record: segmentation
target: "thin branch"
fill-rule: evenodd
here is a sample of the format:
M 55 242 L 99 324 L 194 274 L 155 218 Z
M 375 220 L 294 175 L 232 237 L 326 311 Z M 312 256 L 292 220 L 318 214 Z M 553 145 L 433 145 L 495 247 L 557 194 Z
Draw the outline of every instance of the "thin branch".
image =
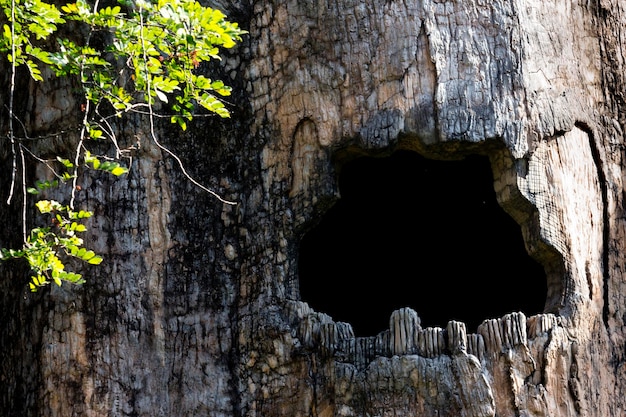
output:
M 162 150 L 167 153 L 177 161 L 181 170 L 188 180 L 203 190 L 211 194 L 215 197 L 220 201 L 226 204 L 232 205 L 236 205 L 237 202 L 224 199 L 218 194 L 214 191 L 204 186 L 197 181 L 189 175 L 186 171 L 182 162 L 178 156 L 167 148 L 159 143 L 157 139 L 156 134 L 154 130 L 154 125 L 152 117 L 150 120 L 150 130 L 152 138 L 157 146 Z
M 14 192 L 18 170 L 17 161 L 16 140 L 14 134 L 14 129 L 13 125 L 14 115 L 13 111 L 14 107 L 15 80 L 17 64 L 16 65 L 15 24 L 15 11 L 16 5 L 15 0 L 12 0 L 11 5 L 11 64 L 10 85 L 9 108 L 8 133 L 13 156 L 12 165 L 11 181 L 9 193 L 7 200 L 7 204 L 11 204 Z M 22 205 L 22 229 L 23 241 L 27 242 L 27 227 L 26 206 L 27 202 L 26 183 L 26 175 L 24 153 L 20 145 L 19 151 L 22 175 L 22 194 L 23 198 Z
M 25 160 L 24 153 L 22 148 L 20 145 L 19 150 L 22 170 L 22 194 L 23 198 L 22 211 L 22 230 L 24 242 L 26 242 L 28 238 L 26 217 L 27 215 L 27 206 L 26 202 L 27 198 L 26 177 Z
M 90 105 L 90 103 L 88 99 L 85 105 L 85 114 L 83 120 L 83 126 L 81 129 L 74 159 L 74 164 L 71 195 L 69 206 L 73 211 L 76 196 L 78 176 L 78 172 L 81 152 L 85 138 L 88 122 L 88 116 Z
M 98 108 L 96 106 L 95 112 L 98 116 L 101 122 L 96 122 L 97 124 L 102 130 L 107 131 L 107 135 L 112 142 L 115 148 L 116 152 L 116 158 L 120 159 L 122 151 L 118 143 L 114 128 L 109 122 L 107 118 L 101 115 Z
M 62 135 L 72 132 L 81 130 L 79 124 L 73 128 L 58 131 L 44 135 L 40 135 L 32 137 L 28 134 L 26 127 L 20 118 L 18 118 L 14 113 L 13 119 L 18 122 L 21 128 L 23 136 L 17 136 L 14 131 L 12 137 L 22 142 L 29 141 L 38 141 L 47 139 L 56 138 Z M 4 106 L 10 114 L 11 110 L 7 105 Z
M 20 149 L 24 151 L 30 155 L 33 158 L 39 162 L 43 164 L 52 172 L 54 176 L 60 179 L 62 178 L 62 176 L 56 172 L 56 171 L 51 165 L 49 162 L 54 160 L 47 160 L 40 157 L 34 154 L 32 151 L 22 144 L 20 144 Z
M 11 182 L 10 186 L 9 195 L 7 199 L 7 204 L 11 204 L 17 172 L 17 157 L 15 140 L 13 132 L 13 108 L 15 85 L 16 68 L 15 57 L 15 10 L 15 0 L 12 0 L 11 7 L 11 65 L 10 84 L 9 107 L 9 117 L 8 121 L 9 137 L 11 144 L 12 153 L 13 157 L 12 166 Z

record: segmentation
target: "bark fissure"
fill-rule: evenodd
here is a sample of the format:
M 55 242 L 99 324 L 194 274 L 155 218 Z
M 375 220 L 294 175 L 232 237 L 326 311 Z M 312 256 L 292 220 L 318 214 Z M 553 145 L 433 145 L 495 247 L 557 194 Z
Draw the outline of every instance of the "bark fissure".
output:
M 608 184 L 595 135 L 586 124 L 579 122 L 575 125 L 586 132 L 589 138 L 589 145 L 591 150 L 591 154 L 594 160 L 601 191 L 603 220 L 602 229 L 602 273 L 603 277 L 602 282 L 602 317 L 606 330 L 610 330 L 608 321 L 609 313 L 609 298 L 610 260 L 609 256 L 610 250 L 610 233 L 608 191 Z

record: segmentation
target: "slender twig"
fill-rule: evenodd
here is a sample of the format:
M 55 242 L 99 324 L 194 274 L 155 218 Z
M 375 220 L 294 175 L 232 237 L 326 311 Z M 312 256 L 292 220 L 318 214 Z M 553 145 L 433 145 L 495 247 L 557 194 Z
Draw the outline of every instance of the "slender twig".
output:
M 62 176 L 56 172 L 56 170 L 50 165 L 52 164 L 48 163 L 54 160 L 47 160 L 40 157 L 36 155 L 29 149 L 24 145 L 20 143 L 20 149 L 24 151 L 25 151 L 33 158 L 39 162 L 43 164 L 52 172 L 54 176 L 60 179 L 62 178 Z
M 22 148 L 20 145 L 19 149 L 20 159 L 22 170 L 22 194 L 23 198 L 22 211 L 22 227 L 23 239 L 26 244 L 28 238 L 26 218 L 27 214 L 27 206 L 26 202 L 27 198 L 26 177 L 25 160 L 24 153 Z
M 54 138 L 64 135 L 68 133 L 78 131 L 79 131 L 81 126 L 77 125 L 73 128 L 66 129 L 43 135 L 34 136 L 34 137 L 29 136 L 28 131 L 25 126 L 21 119 L 14 114 L 13 117 L 14 121 L 18 122 L 21 128 L 23 136 L 17 136 L 14 131 L 12 137 L 22 142 L 29 141 L 31 142 Z M 10 108 L 5 105 L 4 107 L 10 112 Z
M 15 0 L 12 0 L 11 9 L 11 67 L 10 82 L 9 103 L 8 134 L 11 144 L 12 156 L 13 154 L 11 180 L 9 194 L 7 200 L 7 204 L 11 203 L 13 196 L 14 188 L 17 172 L 17 156 L 15 140 L 13 129 L 13 108 L 15 85 L 16 66 L 15 59 L 15 11 Z
M 16 149 L 16 139 L 14 135 L 14 129 L 13 125 L 14 115 L 14 100 L 16 69 L 17 65 L 16 61 L 15 28 L 15 13 L 16 5 L 15 0 L 12 0 L 11 7 L 11 66 L 10 83 L 9 104 L 8 133 L 11 144 L 12 153 L 13 157 L 12 162 L 12 168 L 10 188 L 7 200 L 7 204 L 11 204 L 14 192 L 18 171 L 17 160 L 18 151 Z M 26 216 L 27 212 L 26 207 L 27 203 L 25 163 L 23 150 L 19 146 L 19 152 L 22 171 L 22 194 L 23 198 L 22 205 L 22 230 L 23 240 L 26 244 L 27 238 L 27 220 Z
M 101 115 L 97 107 L 95 111 L 101 121 L 97 122 L 98 127 L 107 132 L 107 135 L 115 147 L 116 157 L 118 159 L 121 157 L 122 151 L 118 143 L 114 128 L 109 122 L 107 118 Z
M 85 104 L 85 111 L 83 119 L 83 126 L 81 129 L 79 137 L 79 141 L 77 145 L 74 160 L 73 174 L 71 196 L 69 204 L 70 209 L 74 210 L 74 206 L 76 195 L 78 176 L 78 172 L 81 152 L 85 138 L 88 122 L 88 113 L 90 109 L 90 103 L 88 99 Z

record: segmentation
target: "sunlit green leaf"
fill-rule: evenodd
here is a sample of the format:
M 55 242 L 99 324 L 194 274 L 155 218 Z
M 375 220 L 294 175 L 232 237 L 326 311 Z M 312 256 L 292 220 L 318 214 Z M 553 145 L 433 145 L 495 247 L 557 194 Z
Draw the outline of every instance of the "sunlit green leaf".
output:
M 161 91 L 155 89 L 154 91 L 157 96 L 162 102 L 166 103 L 168 102 L 167 95 Z
M 87 261 L 89 264 L 98 265 L 103 261 L 103 258 L 97 255 L 95 255 Z
M 53 205 L 51 201 L 47 200 L 40 200 L 35 204 L 39 211 L 44 214 L 47 213 L 51 212 L 53 209 Z
M 110 171 L 112 175 L 118 176 L 122 175 L 128 172 L 128 169 L 120 166 L 117 166 Z
M 102 130 L 96 129 L 89 129 L 89 136 L 93 139 L 98 139 L 102 137 L 103 135 L 103 134 Z
M 70 169 L 74 167 L 74 164 L 70 161 L 67 159 L 57 156 L 57 160 L 63 164 L 66 168 Z

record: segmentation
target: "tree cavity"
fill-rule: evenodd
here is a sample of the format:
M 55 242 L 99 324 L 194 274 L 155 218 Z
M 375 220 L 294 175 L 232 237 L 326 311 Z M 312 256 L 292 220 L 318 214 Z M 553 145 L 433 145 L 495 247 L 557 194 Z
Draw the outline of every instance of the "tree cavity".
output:
M 341 198 L 301 240 L 298 259 L 300 298 L 317 311 L 329 314 L 335 321 L 350 322 L 357 336 L 372 336 L 388 328 L 391 312 L 403 307 L 411 307 L 420 315 L 422 327 L 445 327 L 449 320 L 465 321 L 469 333 L 474 331 L 484 319 L 497 318 L 511 312 L 523 312 L 528 316 L 542 312 L 546 301 L 546 275 L 543 267 L 527 254 L 519 225 L 497 204 L 489 158 L 481 155 L 471 155 L 461 160 L 432 160 L 408 150 L 400 150 L 387 157 L 360 157 L 344 164 L 340 169 L 339 184 Z

